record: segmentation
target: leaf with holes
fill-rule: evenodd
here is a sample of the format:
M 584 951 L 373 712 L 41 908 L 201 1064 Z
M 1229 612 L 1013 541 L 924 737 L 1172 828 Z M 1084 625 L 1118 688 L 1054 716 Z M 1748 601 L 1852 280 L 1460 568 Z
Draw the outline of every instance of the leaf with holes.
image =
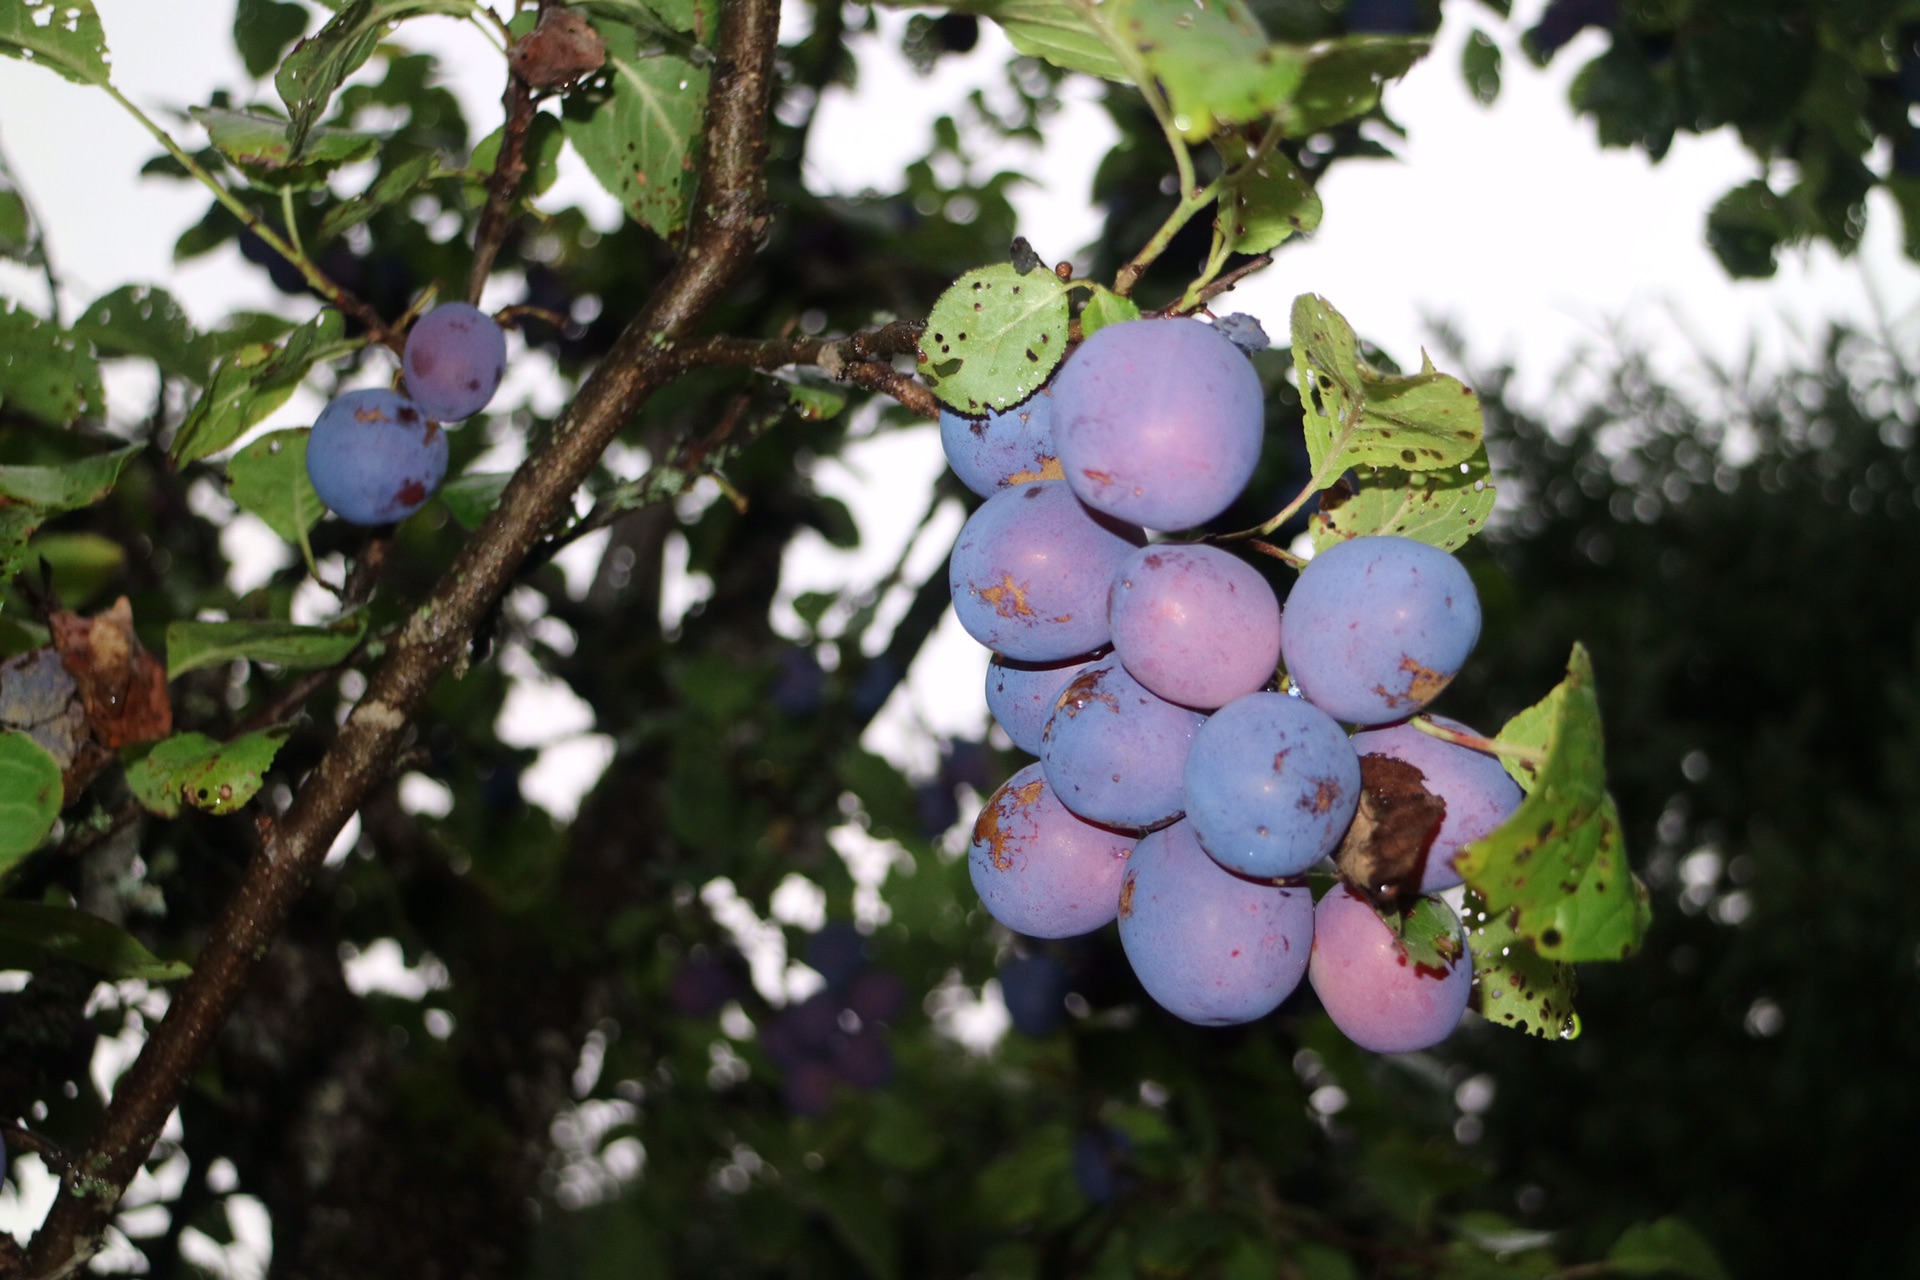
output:
M 330 667 L 349 656 L 365 634 L 366 618 L 356 615 L 327 625 L 306 625 L 270 620 L 247 620 L 212 622 L 183 621 L 170 624 L 166 634 L 168 676 L 170 680 L 188 672 L 242 658 L 292 668 Z
M 1417 472 L 1454 467 L 1472 457 L 1481 445 L 1482 420 L 1477 398 L 1455 378 L 1436 372 L 1429 362 L 1418 375 L 1383 375 L 1361 361 L 1353 329 L 1327 301 L 1311 294 L 1297 298 L 1292 311 L 1293 358 L 1305 416 L 1304 431 L 1314 477 L 1323 485 L 1350 467 L 1393 467 Z
M 1627 865 L 1618 812 L 1605 787 L 1603 736 L 1590 659 L 1581 645 L 1574 646 L 1566 678 L 1542 702 L 1513 718 L 1494 741 L 1528 749 L 1539 762 L 1535 769 L 1516 772 L 1529 792 L 1513 815 L 1494 832 L 1462 848 L 1455 865 L 1489 912 L 1513 912 L 1513 929 L 1545 958 L 1567 962 L 1621 959 L 1638 949 L 1651 917 L 1647 891 Z
M 281 539 L 298 544 L 326 511 L 308 476 L 304 457 L 310 428 L 299 428 L 267 433 L 235 453 L 226 466 L 230 497 L 242 508 L 261 518 Z
M 1514 930 L 1511 913 L 1491 911 L 1478 895 L 1468 892 L 1460 914 L 1466 924 L 1474 968 L 1471 1007 L 1492 1023 L 1527 1034 L 1548 1039 L 1571 1039 L 1579 1033 L 1579 1021 L 1573 1005 L 1577 987 L 1573 966 L 1544 958 Z
M 1425 472 L 1409 472 L 1394 468 L 1360 468 L 1353 479 L 1345 480 L 1324 492 L 1307 528 L 1316 551 L 1355 537 L 1382 535 L 1407 537 L 1453 552 L 1484 528 L 1496 502 L 1496 491 L 1484 447 L 1455 468 Z
M 246 804 L 261 789 L 264 773 L 287 736 L 288 729 L 278 728 L 251 733 L 222 744 L 199 733 L 183 733 L 158 742 L 147 754 L 126 766 L 127 783 L 141 804 L 160 816 L 177 816 L 183 803 L 217 814 L 231 813 Z
M 91 355 L 67 332 L 9 301 L 0 302 L 0 407 L 57 427 L 67 426 L 86 414 L 103 415 L 105 404 L 99 370 Z
M 564 106 L 564 133 L 600 184 L 619 200 L 628 215 L 664 239 L 682 231 L 695 182 L 695 149 L 704 117 L 709 70 L 659 50 L 642 50 L 635 30 L 616 22 L 598 26 L 607 44 L 607 67 L 591 88 L 567 95 Z
M 938 397 L 960 412 L 977 415 L 1020 402 L 1044 384 L 1065 354 L 1069 320 L 1068 289 L 1053 273 L 1037 269 L 1022 275 L 1012 264 L 1000 264 L 967 272 L 936 301 L 920 339 L 920 372 Z
M 59 762 L 45 749 L 22 731 L 0 732 L 0 872 L 39 846 L 58 817 L 63 797 L 62 770 Z
M 1220 197 L 1220 227 L 1230 249 L 1238 253 L 1257 254 L 1272 250 L 1296 233 L 1311 232 L 1320 224 L 1324 208 L 1317 192 L 1285 154 L 1271 153 L 1249 167 L 1252 152 L 1243 141 L 1221 138 L 1216 145 L 1231 168 Z
M 105 85 L 109 82 L 109 59 L 104 33 L 92 0 L 10 0 L 0 4 L 0 55 L 14 57 L 45 66 L 68 79 L 82 84 Z

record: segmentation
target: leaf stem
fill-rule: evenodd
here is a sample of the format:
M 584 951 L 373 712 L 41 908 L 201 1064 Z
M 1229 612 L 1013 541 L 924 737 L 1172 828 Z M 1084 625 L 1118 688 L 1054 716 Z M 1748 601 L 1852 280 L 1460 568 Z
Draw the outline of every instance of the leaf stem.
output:
M 1091 0 L 1071 0 L 1073 9 L 1115 57 L 1140 92 L 1167 141 L 1175 162 L 1180 202 L 1143 248 L 1116 273 L 1113 291 L 1120 296 L 1128 296 L 1142 274 L 1158 258 L 1181 228 L 1218 195 L 1219 180 L 1198 187 L 1190 148 L 1174 124 L 1173 115 L 1151 71 L 1136 49 L 1106 22 L 1106 11 Z
M 1483 737 L 1479 735 L 1446 728 L 1425 715 L 1418 715 L 1409 720 L 1412 727 L 1432 737 L 1487 754 L 1516 761 L 1535 771 L 1544 764 L 1546 756 L 1538 750 Z

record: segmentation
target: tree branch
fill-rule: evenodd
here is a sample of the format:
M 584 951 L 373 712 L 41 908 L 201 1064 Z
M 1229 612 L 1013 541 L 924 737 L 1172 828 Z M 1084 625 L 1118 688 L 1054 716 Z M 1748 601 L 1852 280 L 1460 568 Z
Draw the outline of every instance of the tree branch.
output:
M 925 327 L 924 321 L 899 321 L 843 338 L 785 338 L 760 340 L 720 337 L 679 345 L 671 355 L 680 369 L 721 365 L 770 370 L 793 365 L 818 366 L 837 380 L 888 395 L 922 418 L 937 419 L 941 410 L 940 402 L 925 386 L 891 367 L 895 356 L 918 354 L 918 340 Z
M 96 1246 L 126 1186 L 141 1166 L 249 977 L 346 822 L 373 786 L 387 776 L 412 717 L 440 676 L 464 655 L 468 638 L 618 431 L 676 370 L 670 350 L 740 276 L 767 222 L 763 170 L 779 21 L 778 0 L 727 0 L 723 3 L 702 148 L 709 161 L 701 171 L 684 253 L 557 423 L 547 444 L 520 468 L 495 509 L 416 611 L 372 676 L 366 693 L 316 768 L 302 782 L 290 810 L 264 831 L 263 850 L 216 922 L 194 969 L 115 1092 L 102 1120 L 31 1245 L 31 1265 L 41 1277 L 71 1273 Z

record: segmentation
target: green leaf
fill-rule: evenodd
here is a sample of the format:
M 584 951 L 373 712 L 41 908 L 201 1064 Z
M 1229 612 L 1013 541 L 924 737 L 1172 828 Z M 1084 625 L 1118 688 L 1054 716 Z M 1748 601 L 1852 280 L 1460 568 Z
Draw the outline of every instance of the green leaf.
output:
M 1307 527 L 1316 552 L 1340 541 L 1363 536 L 1390 535 L 1416 539 L 1452 552 L 1484 528 L 1496 502 L 1496 486 L 1490 478 L 1490 466 L 1483 446 L 1458 467 L 1426 472 L 1410 472 L 1395 468 L 1359 468 L 1353 480 L 1338 485 L 1322 494 L 1320 506 Z
M 104 34 L 92 0 L 10 0 L 0 5 L 0 54 L 44 65 L 71 81 L 101 86 L 109 83 L 108 55 Z
M 226 466 L 230 497 L 242 508 L 261 518 L 283 540 L 298 544 L 324 513 L 325 507 L 314 490 L 306 470 L 305 456 L 310 427 L 266 433 L 235 453 Z
M 95 300 L 74 325 L 74 335 L 91 343 L 98 357 L 139 357 L 152 360 L 163 374 L 203 386 L 208 379 L 210 358 L 185 309 L 164 289 L 142 285 L 125 285 Z
M 1501 86 L 1502 55 L 1498 46 L 1482 30 L 1475 28 L 1470 34 L 1462 52 L 1462 74 L 1474 98 L 1483 106 L 1490 106 L 1497 100 Z
M 27 547 L 31 535 L 46 518 L 46 513 L 40 509 L 24 505 L 0 505 L 0 586 L 7 584 L 32 561 Z
M 99 501 L 111 492 L 124 465 L 141 450 L 139 445 L 129 445 L 107 453 L 93 455 L 54 465 L 0 465 L 0 498 L 37 507 L 46 515 L 78 509 Z
M 1270 43 L 1258 20 L 1241 0 L 1116 0 L 1115 29 L 1132 45 L 1166 94 L 1174 128 L 1192 143 L 1211 137 L 1222 125 L 1244 123 L 1265 118 L 1288 101 L 1300 85 L 1307 61 L 1300 49 Z
M 379 176 L 365 193 L 329 208 L 310 239 L 314 245 L 332 240 L 352 227 L 361 224 L 382 210 L 407 199 L 438 175 L 436 159 L 432 154 L 421 154 L 401 162 Z M 542 113 L 535 120 L 551 120 Z
M 1500 828 L 1461 850 L 1455 865 L 1491 913 L 1513 912 L 1513 929 L 1544 957 L 1567 962 L 1621 959 L 1639 948 L 1651 916 L 1646 890 L 1626 863 L 1617 809 L 1605 789 L 1603 740 L 1590 660 L 1582 646 L 1574 646 L 1566 679 L 1539 703 L 1510 720 L 1495 739 L 1500 745 L 1524 748 L 1541 761 L 1536 769 L 1508 767 L 1529 791 L 1519 808 Z
M 349 0 L 318 32 L 299 43 L 281 64 L 274 83 L 291 117 L 285 129 L 293 158 L 302 157 L 309 132 L 343 81 L 369 59 L 392 25 L 405 18 L 428 14 L 464 16 L 475 10 L 475 0 Z
M 1476 893 L 1467 893 L 1461 916 L 1466 921 L 1474 968 L 1471 1007 L 1492 1023 L 1534 1036 L 1551 1039 L 1571 1039 L 1579 1034 L 1580 1024 L 1573 1002 L 1578 987 L 1572 965 L 1543 958 L 1515 931 L 1511 913 L 1491 911 Z
M 67 607 L 78 607 L 95 598 L 110 585 L 126 561 L 126 550 L 121 544 L 103 535 L 89 532 L 41 534 L 32 540 L 28 552 L 32 560 L 44 563 L 51 572 L 54 590 Z
M 170 981 L 185 977 L 193 971 L 186 963 L 161 961 L 123 929 L 92 914 L 62 905 L 21 901 L 0 901 L 0 949 L 8 955 L 8 968 L 23 949 L 59 957 L 113 980 Z
M 1243 141 L 1222 138 L 1217 142 L 1233 176 L 1223 184 L 1220 200 L 1221 229 L 1231 251 L 1249 254 L 1266 253 L 1296 233 L 1312 232 L 1321 222 L 1323 207 L 1317 191 L 1284 154 L 1270 154 L 1253 167 L 1245 168 L 1252 151 Z
M 271 620 L 250 620 L 215 622 L 182 621 L 169 624 L 166 636 L 169 681 L 187 672 L 240 658 L 295 668 L 329 667 L 349 656 L 366 632 L 365 618 L 356 615 L 327 625 L 310 626 Z
M 308 18 L 307 11 L 300 5 L 279 0 L 238 0 L 234 19 L 233 38 L 249 75 L 258 80 L 278 66 L 288 46 L 305 34 Z
M 1378 103 L 1383 83 L 1402 76 L 1430 49 L 1430 41 L 1424 37 L 1368 36 L 1323 42 L 1312 47 L 1312 57 L 1293 96 L 1277 113 L 1288 137 L 1301 138 L 1369 112 Z
M 789 401 L 798 417 L 808 421 L 823 421 L 831 419 L 843 411 L 847 403 L 848 396 L 837 388 L 794 384 L 788 387 Z
M 8 257 L 32 267 L 44 263 L 43 244 L 39 228 L 4 155 L 0 153 L 0 257 Z
M 1089 337 L 1100 329 L 1115 324 L 1141 318 L 1142 311 L 1131 299 L 1114 293 L 1104 286 L 1096 284 L 1080 315 L 1081 337 Z
M 1694 1228 L 1682 1219 L 1670 1216 L 1652 1222 L 1628 1227 L 1609 1252 L 1606 1260 L 1615 1271 L 1636 1275 L 1669 1274 L 1690 1277 L 1694 1280 L 1726 1280 L 1727 1273 L 1710 1243 Z
M 177 466 L 223 450 L 285 402 L 315 364 L 348 353 L 364 343 L 364 339 L 344 340 L 344 320 L 338 312 L 328 308 L 292 332 L 283 345 L 248 344 L 223 360 L 215 370 L 211 384 L 180 427 L 168 451 Z
M 957 11 L 988 18 L 1000 25 L 1017 51 L 1029 57 L 1037 57 L 1066 70 L 1082 72 L 1115 81 L 1126 82 L 1132 79 L 1107 44 L 1067 0 L 970 0 L 952 7 Z
M 1305 415 L 1305 436 L 1314 475 L 1324 481 L 1351 467 L 1372 466 L 1423 472 L 1455 467 L 1473 457 L 1480 446 L 1482 422 L 1477 398 L 1458 380 L 1433 370 L 1430 362 L 1420 374 L 1408 376 L 1380 374 L 1360 360 L 1353 329 L 1327 301 L 1311 294 L 1297 298 L 1292 311 L 1293 358 Z
M 198 733 L 179 734 L 160 741 L 144 756 L 126 766 L 128 785 L 141 804 L 160 816 L 177 816 L 182 802 L 216 814 L 232 813 L 250 801 L 263 785 L 263 775 L 287 736 L 288 729 L 280 728 L 251 733 L 223 744 Z
M 704 119 L 709 71 L 674 55 L 642 49 L 633 29 L 612 23 L 600 28 L 607 45 L 608 62 L 594 89 L 566 96 L 564 134 L 599 182 L 634 219 L 662 238 L 672 238 L 683 229 L 694 186 L 694 151 Z
M 467 474 L 445 483 L 437 496 L 460 525 L 470 531 L 478 528 L 498 503 L 501 495 L 512 478 L 513 472 Z
M 1706 240 L 1725 270 L 1734 278 L 1769 278 L 1777 271 L 1776 253 L 1782 245 L 1793 241 L 1799 230 L 1785 201 L 1773 192 L 1765 180 L 1756 178 L 1726 193 L 1710 210 L 1707 217 Z
M 1450 969 L 1463 956 L 1462 925 L 1450 906 L 1436 896 L 1419 898 L 1405 915 L 1383 917 L 1396 934 L 1402 951 L 1413 966 L 1439 970 Z
M 0 872 L 40 846 L 59 815 L 64 795 L 60 762 L 25 733 L 11 730 L 0 733 Z
M 98 367 L 91 355 L 71 335 L 8 300 L 0 305 L 0 406 L 54 426 L 65 427 L 86 414 L 104 414 L 104 396 Z
M 863 1148 L 880 1164 L 909 1173 L 929 1168 L 940 1159 L 943 1148 L 942 1136 L 919 1106 L 891 1092 L 875 1095 L 869 1121 L 863 1134 Z
M 544 112 L 535 115 L 529 125 L 522 153 L 527 170 L 520 189 L 523 198 L 535 197 L 545 192 L 557 178 L 559 161 L 566 138 L 561 122 L 552 115 Z M 489 173 L 495 168 L 504 133 L 504 126 L 490 134 L 475 146 L 467 168 L 482 173 Z M 469 207 L 477 208 L 485 203 L 487 193 L 484 181 L 472 178 L 464 184 L 464 197 Z
M 306 133 L 298 156 L 288 135 L 288 121 L 259 112 L 194 107 L 188 114 L 206 129 L 213 145 L 257 184 L 274 188 L 287 187 L 297 190 L 323 186 L 330 171 L 343 164 L 369 157 L 381 141 L 371 134 L 331 128 L 312 128 Z
M 1069 319 L 1068 288 L 1051 272 L 1036 269 L 1023 275 L 1011 264 L 999 264 L 967 272 L 936 301 L 920 341 L 922 375 L 939 398 L 962 413 L 977 414 L 1018 403 L 1044 384 L 1065 354 Z

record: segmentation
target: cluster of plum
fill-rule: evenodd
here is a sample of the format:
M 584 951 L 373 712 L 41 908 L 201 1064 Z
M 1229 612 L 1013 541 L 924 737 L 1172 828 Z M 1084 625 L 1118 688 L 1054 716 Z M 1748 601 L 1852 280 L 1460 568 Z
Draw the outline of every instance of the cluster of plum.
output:
M 419 318 L 408 333 L 401 361 L 406 393 L 380 388 L 349 391 L 330 401 L 317 418 L 307 443 L 307 473 L 321 501 L 347 522 L 362 525 L 387 525 L 414 513 L 437 491 L 448 465 L 448 444 L 440 424 L 459 421 L 483 410 L 493 397 L 504 375 L 506 350 L 503 331 L 494 320 L 469 303 L 443 303 Z
M 1147 542 L 1146 530 L 1187 531 L 1223 513 L 1252 476 L 1264 433 L 1260 383 L 1244 353 L 1210 324 L 1184 319 L 1141 319 L 1098 329 L 1045 388 L 1020 406 L 980 419 L 945 414 L 941 436 L 954 472 L 987 500 L 966 522 L 949 569 L 954 610 L 967 632 L 994 652 L 985 691 L 990 712 L 1018 747 L 1040 758 L 998 788 L 977 818 L 971 849 L 971 877 L 988 911 L 1009 929 L 1038 938 L 1075 937 L 1118 918 L 1122 946 L 1147 993 L 1176 1016 L 1207 1025 L 1246 1022 L 1271 1013 L 1306 977 L 1337 1025 L 1361 1046 L 1388 1052 L 1426 1047 L 1449 1034 L 1467 1006 L 1473 968 L 1459 920 L 1435 897 L 1423 912 L 1396 909 L 1461 881 L 1453 857 L 1516 809 L 1522 793 L 1495 758 L 1429 734 L 1409 723 L 1456 675 L 1480 633 L 1480 607 L 1469 575 L 1446 551 L 1403 537 L 1362 537 L 1328 547 L 1306 564 L 1282 605 L 1264 576 L 1218 542 Z M 1353 883 L 1372 859 L 1345 855 L 1375 837 L 1375 800 L 1391 791 L 1419 796 L 1414 865 L 1390 884 Z M 1335 855 L 1343 878 L 1315 904 L 1304 874 Z

